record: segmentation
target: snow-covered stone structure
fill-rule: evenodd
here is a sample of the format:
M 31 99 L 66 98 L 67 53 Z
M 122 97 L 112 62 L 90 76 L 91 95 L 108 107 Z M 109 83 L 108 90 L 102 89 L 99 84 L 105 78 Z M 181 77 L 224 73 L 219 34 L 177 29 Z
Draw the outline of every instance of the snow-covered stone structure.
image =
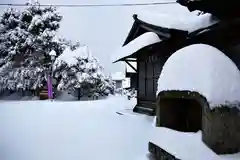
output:
M 202 140 L 212 149 L 218 154 L 234 153 L 240 151 L 240 102 L 240 72 L 234 63 L 223 53 L 217 49 L 211 46 L 203 44 L 194 44 L 181 49 L 173 54 L 164 65 L 158 81 L 157 125 L 185 132 L 197 132 L 198 130 L 202 130 Z
M 211 110 L 216 106 L 225 105 L 229 103 L 233 103 L 240 100 L 240 73 L 238 69 L 234 63 L 223 53 L 217 49 L 211 46 L 203 44 L 196 44 L 181 49 L 173 54 L 166 62 L 163 67 L 162 72 L 159 78 L 158 83 L 158 93 L 162 91 L 171 90 L 181 90 L 194 91 L 199 93 L 205 97 L 210 105 Z

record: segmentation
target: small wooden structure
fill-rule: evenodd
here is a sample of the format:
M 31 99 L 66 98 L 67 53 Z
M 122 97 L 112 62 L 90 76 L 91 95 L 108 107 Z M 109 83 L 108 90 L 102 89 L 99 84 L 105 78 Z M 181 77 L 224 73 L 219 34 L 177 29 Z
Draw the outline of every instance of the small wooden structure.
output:
M 44 90 L 41 90 L 39 94 L 39 98 L 40 100 L 44 100 L 48 99 L 48 90 L 46 89 L 42 89 Z
M 137 15 L 134 15 L 133 17 L 135 21 L 129 34 L 124 43 L 124 45 L 128 44 L 129 42 L 133 40 L 137 37 L 147 32 L 153 32 L 157 34 L 160 38 L 164 40 L 162 42 L 147 46 L 141 49 L 135 53 L 126 57 L 119 59 L 114 62 L 122 61 L 126 62 L 126 63 L 137 72 L 133 74 L 127 73 L 126 75 L 134 80 L 132 86 L 136 85 L 137 93 L 137 104 L 133 111 L 155 115 L 156 103 L 156 97 L 157 81 L 159 76 L 161 72 L 162 67 L 170 55 L 173 53 L 183 45 L 183 41 L 187 36 L 188 32 L 180 30 L 174 29 L 170 29 L 152 25 L 145 22 L 137 18 Z M 130 62 L 137 62 L 137 67 L 132 66 Z

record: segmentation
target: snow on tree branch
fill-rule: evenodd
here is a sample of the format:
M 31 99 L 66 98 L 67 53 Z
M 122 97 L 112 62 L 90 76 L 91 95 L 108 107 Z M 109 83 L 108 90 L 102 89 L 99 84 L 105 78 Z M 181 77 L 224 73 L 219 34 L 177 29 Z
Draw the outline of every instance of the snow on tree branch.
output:
M 3 86 L 2 89 L 18 90 L 19 88 L 24 89 L 35 89 L 39 87 L 42 87 L 46 80 L 46 75 L 49 71 L 51 63 L 51 59 L 49 53 L 53 50 L 55 51 L 57 56 L 61 55 L 63 51 L 67 46 L 71 46 L 73 48 L 78 46 L 63 38 L 61 39 L 57 37 L 56 33 L 59 28 L 62 17 L 59 13 L 55 7 L 40 7 L 39 2 L 37 1 L 29 1 L 24 9 L 20 11 L 14 8 L 10 8 L 6 9 L 0 18 L 0 74 L 2 75 L 0 78 L 0 84 Z
M 77 49 L 73 51 L 66 49 L 62 55 L 57 58 L 54 64 L 54 76 L 59 82 L 57 86 L 58 90 L 66 90 L 74 92 L 78 91 L 81 96 L 102 96 L 110 94 L 113 94 L 114 90 L 114 84 L 110 78 L 104 76 L 102 67 L 95 57 L 92 55 L 87 46 L 82 46 Z

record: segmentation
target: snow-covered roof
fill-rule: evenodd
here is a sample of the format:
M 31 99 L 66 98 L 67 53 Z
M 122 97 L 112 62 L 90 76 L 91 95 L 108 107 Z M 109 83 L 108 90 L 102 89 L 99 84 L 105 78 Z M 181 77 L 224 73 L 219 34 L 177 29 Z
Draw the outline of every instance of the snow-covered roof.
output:
M 188 46 L 175 52 L 167 61 L 164 65 L 160 76 L 158 82 L 158 89 L 157 94 L 162 91 L 174 90 L 191 91 L 195 91 L 205 96 L 209 103 L 211 108 L 217 106 L 231 103 L 236 104 L 240 99 L 240 73 L 238 69 L 234 63 L 223 53 L 217 49 L 211 46 L 203 44 L 196 44 L 194 45 Z
M 182 30 L 186 31 L 191 32 L 195 31 L 199 29 L 208 27 L 218 22 L 218 20 L 214 20 L 211 14 L 206 13 L 206 14 L 201 15 L 197 16 L 189 15 L 185 16 L 187 15 L 179 15 L 173 14 L 175 15 L 166 14 L 162 14 L 151 12 L 142 12 L 138 14 L 138 19 L 139 19 L 149 24 L 162 27 L 167 28 Z
M 161 40 L 158 36 L 158 35 L 153 32 L 148 32 L 141 35 L 124 46 L 117 50 L 117 52 L 115 52 L 111 58 L 113 62 L 123 58 L 129 56 L 143 48 L 152 44 L 160 42 Z
M 111 75 L 112 76 L 112 80 L 116 81 L 117 80 L 124 80 L 125 79 L 125 75 L 121 72 L 117 72 Z
M 185 133 L 172 130 L 167 128 L 160 127 L 156 127 L 152 130 L 152 134 L 150 137 L 150 142 L 151 142 L 157 145 L 169 153 L 175 156 L 176 158 L 184 160 L 236 160 L 240 159 L 240 153 L 229 155 L 218 155 L 215 153 L 202 142 L 201 133 L 202 132 L 194 133 Z

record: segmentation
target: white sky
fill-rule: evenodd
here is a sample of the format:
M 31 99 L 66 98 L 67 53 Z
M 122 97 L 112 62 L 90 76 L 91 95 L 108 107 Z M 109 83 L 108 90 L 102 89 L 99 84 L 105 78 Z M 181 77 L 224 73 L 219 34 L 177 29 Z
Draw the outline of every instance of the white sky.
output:
M 108 72 L 124 71 L 124 67 L 123 63 L 112 64 L 110 60 L 111 54 L 114 54 L 117 48 L 121 47 L 131 28 L 133 21 L 132 15 L 141 11 L 146 10 L 150 10 L 157 11 L 161 13 L 180 14 L 185 14 L 190 12 L 186 9 L 177 4 L 167 4 L 169 5 L 147 6 L 123 7 L 103 7 L 95 8 L 97 7 L 89 8 L 59 8 L 60 13 L 62 14 L 63 18 L 59 32 L 59 34 L 69 39 L 79 41 L 80 43 L 88 45 L 92 51 L 94 56 L 98 58 L 104 67 L 107 73 Z M 176 1 L 174 0 L 67 0 L 39 0 L 43 4 L 85 4 L 124 3 L 142 3 L 147 2 Z M 0 0 L 1 3 L 25 3 L 25 0 Z M 7 7 L 0 6 L 0 13 Z

